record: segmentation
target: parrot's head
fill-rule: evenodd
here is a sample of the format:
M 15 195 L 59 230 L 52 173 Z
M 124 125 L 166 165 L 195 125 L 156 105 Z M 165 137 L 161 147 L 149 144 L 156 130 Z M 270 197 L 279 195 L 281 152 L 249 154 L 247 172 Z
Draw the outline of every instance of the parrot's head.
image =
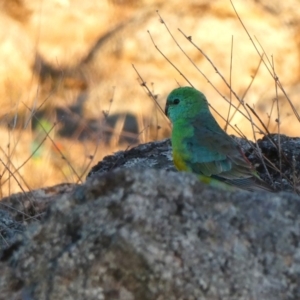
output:
M 173 123 L 183 117 L 188 118 L 192 118 L 196 116 L 199 112 L 208 110 L 208 103 L 204 94 L 197 90 L 191 87 L 182 87 L 175 89 L 171 92 L 167 98 L 166 106 L 165 109 L 165 113 Z

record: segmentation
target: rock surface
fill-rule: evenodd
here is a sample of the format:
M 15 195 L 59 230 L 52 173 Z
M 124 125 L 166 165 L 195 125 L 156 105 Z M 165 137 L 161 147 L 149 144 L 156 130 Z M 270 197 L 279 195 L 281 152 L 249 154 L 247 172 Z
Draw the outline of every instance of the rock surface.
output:
M 9 197 L 2 198 L 0 202 L 0 250 L 9 247 L 15 240 L 17 235 L 22 233 L 29 224 L 42 220 L 49 205 L 59 199 L 62 194 L 67 195 L 71 192 L 76 185 L 66 183 L 50 187 L 36 190 L 25 193 L 20 193 L 14 194 Z
M 175 172 L 172 165 L 169 139 L 139 146 L 126 152 L 120 152 L 107 158 L 92 170 L 86 183 L 76 186 L 64 186 L 32 194 L 45 196 L 35 200 L 42 220 L 25 219 L 18 201 L 7 198 L 5 204 L 21 211 L 17 212 L 11 211 L 23 234 L 12 233 L 1 253 L 0 299 L 123 299 L 175 299 L 249 299 L 287 300 L 300 298 L 300 217 L 300 198 L 296 194 L 285 192 L 278 193 L 235 191 L 226 191 L 212 188 L 201 184 L 193 174 Z M 289 157 L 298 155 L 297 140 L 281 136 L 282 150 Z M 258 143 L 264 143 L 264 154 L 272 150 L 272 143 L 264 140 Z M 248 143 L 243 146 L 251 159 L 254 155 Z M 29 201 L 24 207 L 29 214 L 32 210 Z M 41 205 L 43 198 L 47 205 Z
M 290 193 L 272 194 L 268 193 L 228 192 L 213 190 L 199 183 L 194 175 L 154 170 L 137 171 L 126 169 L 95 176 L 76 189 L 72 195 L 64 195 L 54 204 L 43 222 L 32 225 L 14 245 L 3 252 L 0 267 L 4 272 L 0 280 L 1 299 L 177 299 L 300 299 L 300 265 L 299 255 L 300 209 L 300 198 Z
M 0 249 L 3 249 L 9 247 L 16 240 L 16 236 L 24 231 L 25 227 L 25 226 L 13 219 L 11 215 L 6 211 L 4 210 L 0 210 Z

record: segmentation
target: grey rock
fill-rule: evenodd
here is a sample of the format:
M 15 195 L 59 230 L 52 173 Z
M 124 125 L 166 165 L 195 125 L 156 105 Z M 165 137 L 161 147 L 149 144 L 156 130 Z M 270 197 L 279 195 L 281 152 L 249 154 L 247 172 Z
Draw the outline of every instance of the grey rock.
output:
M 20 223 L 14 220 L 10 214 L 6 211 L 0 209 L 0 250 L 3 249 L 7 248 L 12 244 L 15 242 L 16 238 L 17 235 L 22 233 L 24 231 L 25 227 Z
M 170 139 L 164 139 L 166 140 L 156 141 L 139 145 L 129 150 L 116 152 L 114 155 L 107 156 L 101 161 L 92 168 L 87 177 L 89 178 L 95 174 L 102 174 L 111 171 L 115 169 L 125 169 L 132 168 L 145 170 L 150 168 L 154 169 L 172 171 L 176 171 L 173 163 L 172 156 L 171 144 Z
M 44 216 L 50 204 L 61 198 L 61 194 L 66 195 L 72 191 L 76 186 L 76 184 L 71 184 L 65 183 L 46 188 L 39 189 L 24 193 L 17 193 L 10 196 L 2 198 L 0 202 L 0 251 L 9 247 L 16 239 L 16 235 L 22 234 L 28 225 L 35 222 L 39 222 Z
M 51 187 L 47 187 L 27 192 L 13 194 L 8 197 L 2 198 L 0 202 L 0 207 L 4 210 L 9 212 L 13 219 L 25 225 L 27 225 L 33 222 L 41 220 L 46 211 L 51 203 L 56 201 L 62 194 L 66 194 L 71 193 L 76 186 L 76 184 L 68 183 L 63 183 Z
M 21 238 L 2 254 L 0 268 L 3 272 L 0 278 L 0 299 L 169 299 L 250 299 L 300 299 L 300 197 L 291 193 L 251 193 L 243 191 L 233 192 L 213 189 L 200 183 L 194 175 L 156 170 L 137 170 L 133 168 L 112 171 L 101 175 L 94 174 L 85 184 L 76 188 L 73 193 L 64 195 L 52 204 L 44 220 L 39 223 L 33 223 Z

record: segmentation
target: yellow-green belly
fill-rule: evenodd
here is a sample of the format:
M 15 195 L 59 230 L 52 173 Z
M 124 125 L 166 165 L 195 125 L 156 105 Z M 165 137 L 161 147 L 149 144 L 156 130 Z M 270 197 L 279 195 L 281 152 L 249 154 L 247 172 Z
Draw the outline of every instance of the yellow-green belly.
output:
M 173 149 L 173 160 L 174 164 L 179 171 L 188 171 L 188 167 L 185 162 L 182 155 L 178 152 Z
M 178 121 L 173 125 L 172 138 L 171 137 L 173 156 L 173 160 L 174 164 L 179 171 L 191 171 L 189 167 L 186 163 L 186 162 L 190 161 L 190 153 L 188 153 L 185 143 L 185 140 L 192 137 L 194 133 L 194 131 L 193 127 L 187 124 L 186 124 L 183 119 L 183 123 Z

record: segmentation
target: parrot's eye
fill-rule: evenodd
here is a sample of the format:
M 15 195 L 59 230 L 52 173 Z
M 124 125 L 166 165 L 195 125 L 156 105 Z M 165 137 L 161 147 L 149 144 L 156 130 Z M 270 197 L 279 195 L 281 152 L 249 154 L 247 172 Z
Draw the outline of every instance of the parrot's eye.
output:
M 178 104 L 180 103 L 180 100 L 178 99 L 174 99 L 173 104 L 177 105 Z

